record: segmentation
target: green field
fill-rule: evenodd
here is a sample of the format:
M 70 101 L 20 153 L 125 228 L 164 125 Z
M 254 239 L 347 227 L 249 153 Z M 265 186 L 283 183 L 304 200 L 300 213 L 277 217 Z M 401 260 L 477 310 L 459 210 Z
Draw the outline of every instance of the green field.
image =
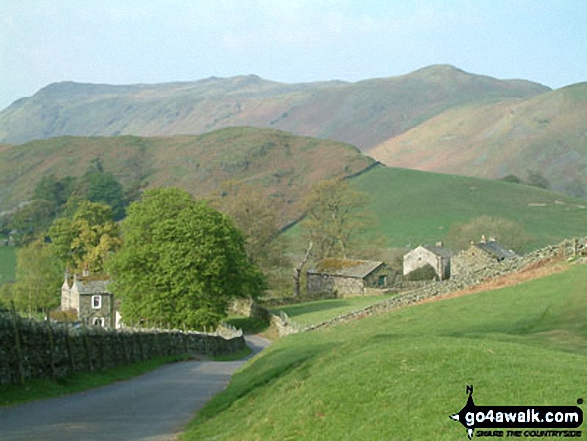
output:
M 476 405 L 576 405 L 578 399 L 587 396 L 586 371 L 587 351 L 587 266 L 576 266 L 567 271 L 508 288 L 416 306 L 320 331 L 297 334 L 279 340 L 237 372 L 227 389 L 211 401 L 190 425 L 183 440 L 446 440 L 467 439 L 463 427 L 447 417 L 463 408 L 466 401 L 465 386 L 474 384 Z
M 380 246 L 405 247 L 415 247 L 421 244 L 433 244 L 444 237 L 453 224 L 467 222 L 473 218 L 484 215 L 506 218 L 523 224 L 531 239 L 527 250 L 556 243 L 572 236 L 582 237 L 587 235 L 587 201 L 529 186 L 498 181 L 396 168 L 377 167 L 351 180 L 352 187 L 369 195 L 367 209 L 375 213 L 378 224 L 372 233 L 386 237 L 387 245 L 378 239 L 373 242 Z M 286 233 L 301 248 L 307 244 L 299 240 L 300 228 L 296 226 Z
M 297 323 L 304 326 L 321 323 L 343 314 L 366 307 L 372 304 L 389 298 L 392 295 L 385 295 L 383 296 L 363 296 L 338 299 L 322 300 L 278 307 L 271 309 L 272 313 L 277 314 L 281 311 L 285 312 L 287 315 Z
M 16 259 L 16 251 L 14 247 L 8 247 L 2 246 L 0 249 L 0 284 L 8 281 L 12 281 L 15 279 Z

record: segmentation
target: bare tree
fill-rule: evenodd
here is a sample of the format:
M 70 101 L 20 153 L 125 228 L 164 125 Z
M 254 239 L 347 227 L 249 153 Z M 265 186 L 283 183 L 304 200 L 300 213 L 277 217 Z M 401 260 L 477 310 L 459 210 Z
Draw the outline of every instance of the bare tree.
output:
M 311 251 L 314 243 L 310 240 L 308 247 L 305 252 L 304 258 L 294 267 L 294 276 L 293 274 L 294 282 L 294 296 L 300 296 L 300 280 L 303 267 L 307 262 L 311 256 Z

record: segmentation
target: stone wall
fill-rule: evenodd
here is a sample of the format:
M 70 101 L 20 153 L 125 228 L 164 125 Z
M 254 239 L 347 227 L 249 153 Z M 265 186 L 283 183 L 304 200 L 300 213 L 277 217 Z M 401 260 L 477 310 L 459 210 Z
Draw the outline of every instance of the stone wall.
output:
M 234 332 L 227 338 L 218 335 L 192 332 L 149 330 L 106 330 L 97 327 L 87 328 L 83 327 L 75 329 L 69 326 L 46 322 L 38 322 L 21 318 L 14 313 L 2 313 L 0 317 L 0 384 L 21 383 L 33 378 L 62 378 L 74 372 L 90 372 L 94 370 L 150 359 L 160 356 L 187 354 L 218 355 L 233 353 L 243 349 L 246 344 L 242 332 Z
M 342 323 L 411 305 L 426 299 L 447 294 L 467 288 L 476 286 L 494 278 L 517 272 L 523 269 L 553 261 L 575 260 L 579 263 L 587 263 L 587 238 L 567 240 L 555 246 L 549 246 L 519 257 L 507 259 L 501 262 L 494 262 L 478 269 L 466 272 L 456 279 L 451 279 L 446 281 L 432 282 L 413 290 L 399 294 L 391 298 L 352 312 L 341 315 L 325 322 L 302 328 L 298 325 L 290 321 L 282 332 L 293 333 L 303 331 L 309 331 L 327 328 Z
M 474 246 L 472 246 L 467 249 L 461 251 L 453 257 L 451 270 L 452 272 L 451 277 L 456 278 L 465 276 L 469 273 L 473 272 L 493 263 L 497 262 L 497 260 L 485 252 Z

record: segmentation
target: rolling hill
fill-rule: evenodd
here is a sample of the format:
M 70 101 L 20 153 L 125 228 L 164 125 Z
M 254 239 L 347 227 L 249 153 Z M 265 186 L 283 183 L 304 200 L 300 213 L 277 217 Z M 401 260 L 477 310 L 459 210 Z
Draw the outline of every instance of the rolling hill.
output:
M 583 200 L 530 186 L 493 180 L 381 166 L 377 166 L 351 180 L 351 187 L 366 194 L 368 199 L 367 210 L 375 214 L 377 222 L 370 234 L 380 238 L 374 239 L 380 246 L 413 247 L 423 244 L 432 244 L 444 238 L 450 227 L 456 223 L 465 223 L 476 217 L 486 215 L 505 218 L 521 223 L 530 237 L 527 250 L 557 242 L 565 238 L 587 234 L 587 203 Z M 298 238 L 302 232 L 297 225 L 286 233 L 293 238 Z M 291 240 L 301 248 L 306 245 L 303 241 Z
M 188 428 L 182 440 L 241 440 L 278 439 L 313 440 L 445 440 L 466 439 L 466 431 L 460 424 L 449 419 L 449 415 L 458 412 L 466 402 L 465 386 L 473 384 L 476 405 L 575 406 L 587 393 L 584 380 L 587 342 L 586 318 L 587 302 L 583 287 L 587 281 L 587 265 L 580 265 L 560 273 L 507 288 L 414 306 L 324 330 L 292 335 L 277 341 L 237 372 L 226 390 L 212 399 Z
M 529 170 L 539 171 L 551 184 L 553 189 L 581 197 L 587 197 L 587 83 L 580 83 L 527 99 L 504 100 L 498 103 L 472 104 L 448 110 L 399 135 L 388 140 L 369 150 L 368 154 L 387 165 L 392 166 L 454 174 L 492 178 L 499 178 L 512 174 L 525 179 Z
M 368 149 L 405 131 L 448 109 L 470 103 L 498 102 L 505 99 L 534 97 L 548 91 L 548 87 L 522 80 L 499 80 L 485 76 L 469 74 L 451 66 L 437 64 L 402 76 L 367 80 L 354 83 L 337 81 L 301 84 L 284 84 L 265 80 L 253 75 L 228 78 L 211 78 L 195 82 L 118 86 L 65 82 L 48 85 L 31 97 L 20 99 L 0 113 L 0 142 L 22 143 L 37 139 L 66 135 L 85 136 L 103 136 L 126 135 L 153 136 L 181 134 L 199 134 L 230 126 L 248 126 L 276 128 L 300 135 L 332 139 L 350 143 L 362 149 Z
M 300 216 L 300 201 L 314 183 L 320 179 L 347 176 L 360 172 L 374 163 L 372 159 L 360 153 L 355 147 L 338 142 L 297 136 L 273 129 L 241 128 L 228 128 L 197 136 L 180 136 L 147 138 L 131 136 L 108 137 L 58 137 L 13 146 L 0 151 L 0 210 L 7 210 L 31 198 L 35 184 L 44 175 L 53 173 L 58 177 L 83 175 L 94 158 L 100 158 L 106 170 L 112 173 L 125 185 L 141 181 L 149 188 L 174 186 L 183 188 L 198 197 L 209 197 L 220 194 L 228 182 L 238 185 L 246 184 L 257 189 L 272 201 L 282 226 Z

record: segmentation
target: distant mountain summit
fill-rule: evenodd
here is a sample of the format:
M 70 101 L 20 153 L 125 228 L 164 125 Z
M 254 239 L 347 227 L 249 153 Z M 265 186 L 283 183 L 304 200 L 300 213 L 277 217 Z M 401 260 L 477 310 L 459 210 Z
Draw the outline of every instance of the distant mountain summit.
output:
M 0 113 L 0 142 L 18 144 L 32 140 L 65 135 L 94 136 L 135 135 L 148 136 L 182 134 L 199 134 L 230 126 L 247 126 L 276 128 L 298 134 L 349 142 L 364 150 L 375 146 L 447 110 L 461 105 L 515 98 L 528 98 L 547 92 L 547 87 L 527 81 L 498 80 L 490 77 L 470 74 L 447 64 L 424 68 L 403 76 L 367 80 L 351 83 L 339 81 L 287 84 L 266 80 L 254 75 L 219 78 L 212 77 L 198 81 L 157 84 L 113 85 L 64 82 L 47 85 L 31 97 L 18 100 Z

